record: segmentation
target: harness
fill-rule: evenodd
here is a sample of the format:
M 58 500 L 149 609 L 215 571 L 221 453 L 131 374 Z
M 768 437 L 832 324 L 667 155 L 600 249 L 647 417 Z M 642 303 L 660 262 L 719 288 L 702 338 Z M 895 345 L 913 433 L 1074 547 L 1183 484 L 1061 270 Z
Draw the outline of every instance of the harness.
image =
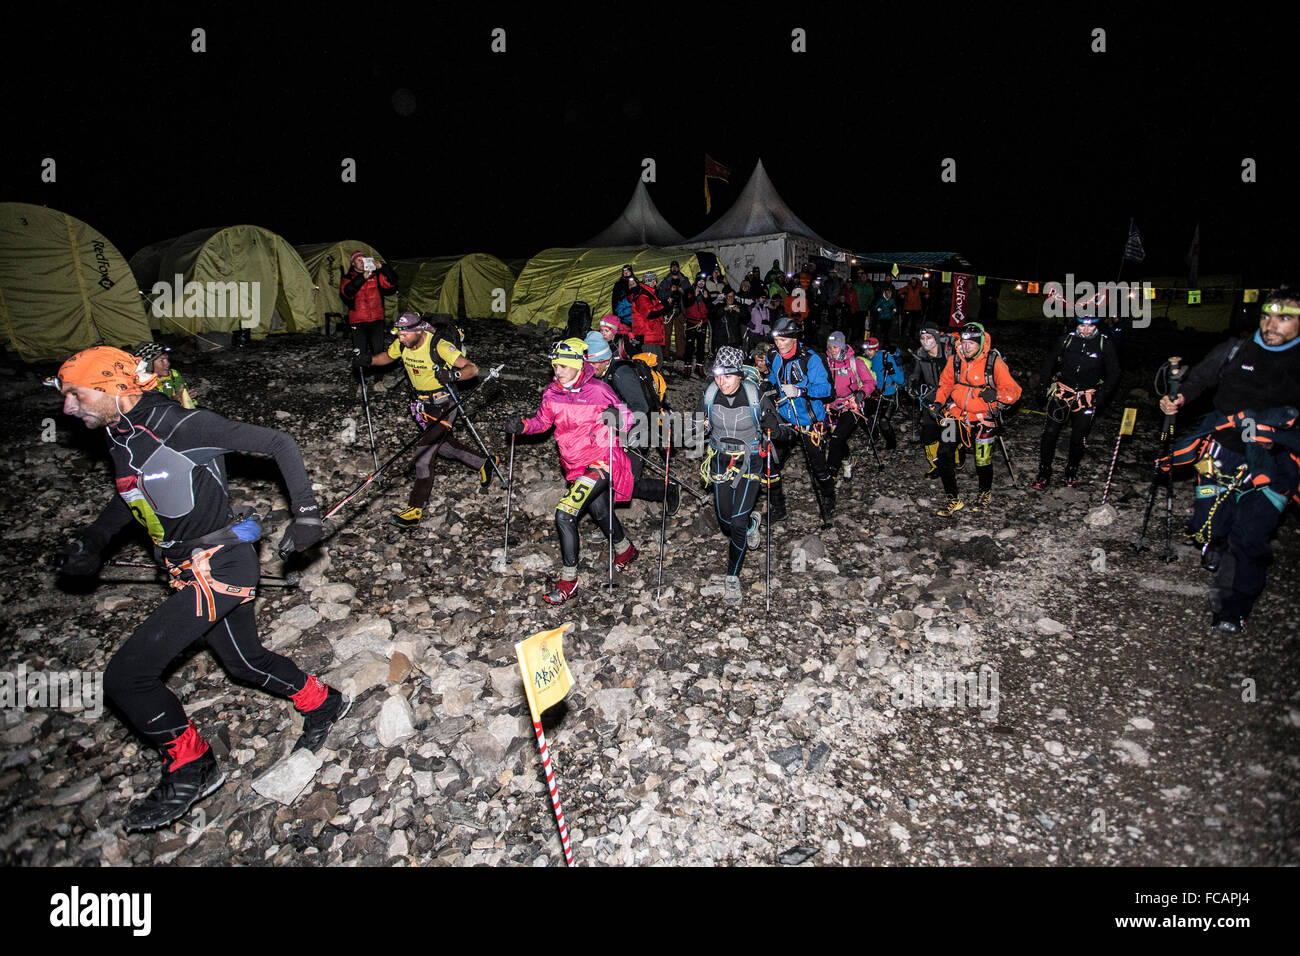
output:
M 1095 412 L 1093 401 L 1096 392 L 1096 388 L 1084 390 L 1076 389 L 1060 381 L 1055 381 L 1048 389 L 1048 399 L 1055 399 L 1059 405 L 1049 405 L 1048 413 L 1054 422 L 1063 423 L 1069 418 L 1071 414 L 1083 411 Z M 1058 408 L 1063 406 L 1065 414 L 1059 418 Z
M 192 586 L 195 591 L 195 615 L 214 622 L 216 618 L 215 596 L 220 595 L 240 598 L 240 604 L 252 601 L 256 595 L 256 586 L 236 586 L 219 581 L 212 576 L 210 565 L 212 557 L 224 547 L 236 544 L 255 542 L 260 536 L 261 528 L 258 515 L 238 511 L 231 516 L 233 523 L 226 527 L 194 539 L 166 545 L 166 549 L 183 553 L 188 552 L 191 556 L 179 562 L 163 556 L 161 561 L 170 577 L 169 586 L 180 591 Z M 186 572 L 190 572 L 190 580 L 182 578 Z
M 748 473 L 742 468 L 756 455 L 760 461 L 769 453 L 758 438 L 747 442 L 737 438 L 711 436 L 700 470 L 700 478 L 706 487 L 713 482 L 736 484 L 742 479 L 757 480 L 766 485 L 768 480 L 761 474 Z M 762 435 L 759 410 L 760 398 L 757 387 L 749 380 L 741 380 L 756 433 Z M 703 396 L 708 420 L 712 423 L 712 413 L 718 391 L 717 383 L 710 383 Z M 715 458 L 720 469 L 725 458 L 726 467 L 719 471 L 714 467 Z M 775 476 L 772 480 L 774 484 L 779 476 Z

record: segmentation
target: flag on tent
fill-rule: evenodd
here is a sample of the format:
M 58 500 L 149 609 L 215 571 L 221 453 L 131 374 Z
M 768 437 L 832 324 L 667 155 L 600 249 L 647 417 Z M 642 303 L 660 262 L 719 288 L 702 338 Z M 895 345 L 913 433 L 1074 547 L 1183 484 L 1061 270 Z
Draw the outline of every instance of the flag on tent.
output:
M 1189 270 L 1189 279 L 1188 283 L 1189 287 L 1194 287 L 1199 285 L 1199 223 L 1197 223 L 1187 257 L 1187 263 Z
M 1130 228 L 1125 246 L 1123 259 L 1141 263 L 1145 258 L 1144 247 L 1140 233 L 1136 226 L 1134 221 L 1131 217 Z
M 709 191 L 708 182 L 710 178 L 729 183 L 731 173 L 730 169 L 712 158 L 706 153 L 704 171 L 704 190 L 706 201 L 706 215 L 711 211 L 711 197 Z

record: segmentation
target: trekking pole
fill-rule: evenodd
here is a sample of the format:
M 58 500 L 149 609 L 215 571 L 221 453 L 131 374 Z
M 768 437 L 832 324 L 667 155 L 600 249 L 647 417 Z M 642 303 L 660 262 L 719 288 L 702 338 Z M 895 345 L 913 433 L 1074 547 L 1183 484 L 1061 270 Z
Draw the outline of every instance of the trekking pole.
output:
M 1143 551 L 1150 547 L 1146 535 L 1162 476 L 1157 462 L 1152 479 L 1143 521 L 1139 534 L 1132 543 L 1135 550 Z M 1169 389 L 1167 396 L 1172 402 L 1176 397 L 1186 370 L 1181 364 L 1181 357 L 1175 356 L 1170 358 L 1166 364 Z M 1166 485 L 1167 507 L 1167 526 L 1166 545 L 1162 555 L 1167 562 L 1174 559 L 1171 542 L 1172 502 L 1172 472 L 1173 466 L 1171 461 Z M 1167 457 L 1172 442 L 1176 415 L 1165 414 L 1161 434 L 1161 458 Z
M 366 416 L 372 452 L 372 457 L 375 468 L 378 469 L 377 451 L 374 431 L 372 424 L 368 398 L 368 391 L 363 367 L 358 367 L 357 371 L 360 377 L 363 399 L 363 404 Z
M 1005 428 L 1000 409 L 995 409 L 995 419 L 997 426 L 997 439 L 1003 454 L 1013 486 L 1017 484 L 1018 480 L 1012 464 L 1003 434 Z
M 766 468 L 767 483 L 766 488 L 766 497 L 765 532 L 766 536 L 765 559 L 765 616 L 770 613 L 770 578 L 771 556 L 771 498 L 770 494 L 771 484 L 771 460 L 772 452 L 771 429 L 766 429 L 767 439 Z
M 363 480 L 363 482 L 324 515 L 321 520 L 327 520 L 349 503 L 371 483 L 382 476 L 386 469 L 402 455 L 408 451 L 423 438 L 423 433 L 418 434 L 382 465 Z
M 632 448 L 624 448 L 627 453 L 636 457 L 647 467 L 658 476 L 667 477 L 664 468 L 651 459 L 647 458 Z M 678 485 L 679 489 L 687 492 L 701 502 L 707 502 L 706 495 L 679 480 Z
M 1127 435 L 1132 435 L 1136 416 L 1136 408 L 1125 408 L 1122 419 L 1107 477 L 1104 491 L 1100 506 L 1106 506 L 1113 474 L 1116 465 L 1122 439 Z
M 513 467 L 515 447 L 515 437 L 512 433 L 510 437 L 510 444 L 507 487 L 507 507 L 505 521 L 505 535 L 503 551 L 503 564 L 508 563 L 509 533 L 512 501 L 513 479 Z
M 487 462 L 495 473 L 503 488 L 506 488 L 506 479 L 501 473 L 494 457 L 490 452 L 475 428 L 455 390 L 448 383 L 447 388 L 455 406 L 460 412 L 468 429 L 483 452 Z M 498 376 L 501 370 L 505 367 L 503 363 L 491 369 L 486 377 L 481 380 L 480 393 L 487 382 Z
M 666 542 L 667 499 L 668 495 L 671 453 L 671 442 L 666 447 L 664 474 L 665 472 L 664 491 L 664 498 L 661 521 L 661 533 L 658 569 L 658 582 L 656 592 L 656 602 L 658 602 L 663 579 L 663 567 Z
M 297 573 L 282 577 L 273 575 L 260 575 L 258 584 L 275 587 L 293 588 L 299 585 L 301 576 Z M 163 568 L 152 562 L 140 562 L 115 559 L 107 562 L 107 566 L 116 567 L 139 568 L 146 568 L 159 572 L 163 572 Z M 107 581 L 103 583 L 117 583 L 112 581 Z
M 607 430 L 609 434 L 608 473 L 609 490 L 608 513 L 608 589 L 612 592 L 614 585 L 614 547 L 613 530 L 615 518 L 614 505 L 613 462 L 613 450 L 614 426 L 607 422 Z
M 869 430 L 868 439 L 868 446 L 877 464 L 878 470 L 883 470 L 884 466 L 872 439 Z M 851 413 L 861 418 L 865 422 L 869 421 L 866 416 L 854 407 Z
M 884 466 L 881 460 L 874 444 L 874 438 L 881 409 L 884 399 L 882 390 L 881 395 L 876 397 L 876 408 L 872 418 L 871 426 L 868 436 L 868 443 L 871 448 L 877 463 L 878 470 L 883 470 Z

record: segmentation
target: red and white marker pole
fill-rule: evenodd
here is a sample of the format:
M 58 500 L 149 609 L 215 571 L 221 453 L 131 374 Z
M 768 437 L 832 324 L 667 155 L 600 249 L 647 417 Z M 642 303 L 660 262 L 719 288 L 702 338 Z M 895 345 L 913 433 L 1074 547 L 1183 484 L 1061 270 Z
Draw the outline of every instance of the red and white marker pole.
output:
M 542 759 L 547 784 L 558 826 L 567 865 L 574 866 L 574 859 L 569 834 L 559 799 L 541 721 L 534 720 L 533 725 Z

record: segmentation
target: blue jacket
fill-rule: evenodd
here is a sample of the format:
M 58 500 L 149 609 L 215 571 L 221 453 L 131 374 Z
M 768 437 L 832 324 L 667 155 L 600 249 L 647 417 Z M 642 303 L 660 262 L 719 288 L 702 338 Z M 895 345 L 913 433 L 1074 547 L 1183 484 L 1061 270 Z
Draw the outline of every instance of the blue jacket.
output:
M 871 361 L 871 370 L 884 396 L 892 396 L 904 382 L 904 375 L 899 358 L 891 353 L 889 357 L 891 366 L 891 372 L 883 377 L 884 372 L 883 363 L 886 353 L 879 350 Z
M 779 388 L 776 397 L 778 410 L 785 421 L 800 427 L 808 427 L 825 418 L 823 401 L 832 395 L 832 385 L 825 366 L 820 356 L 800 346 L 788 362 L 777 352 L 773 358 L 768 381 Z M 801 385 L 799 397 L 792 399 L 786 396 L 781 388 L 785 384 Z

